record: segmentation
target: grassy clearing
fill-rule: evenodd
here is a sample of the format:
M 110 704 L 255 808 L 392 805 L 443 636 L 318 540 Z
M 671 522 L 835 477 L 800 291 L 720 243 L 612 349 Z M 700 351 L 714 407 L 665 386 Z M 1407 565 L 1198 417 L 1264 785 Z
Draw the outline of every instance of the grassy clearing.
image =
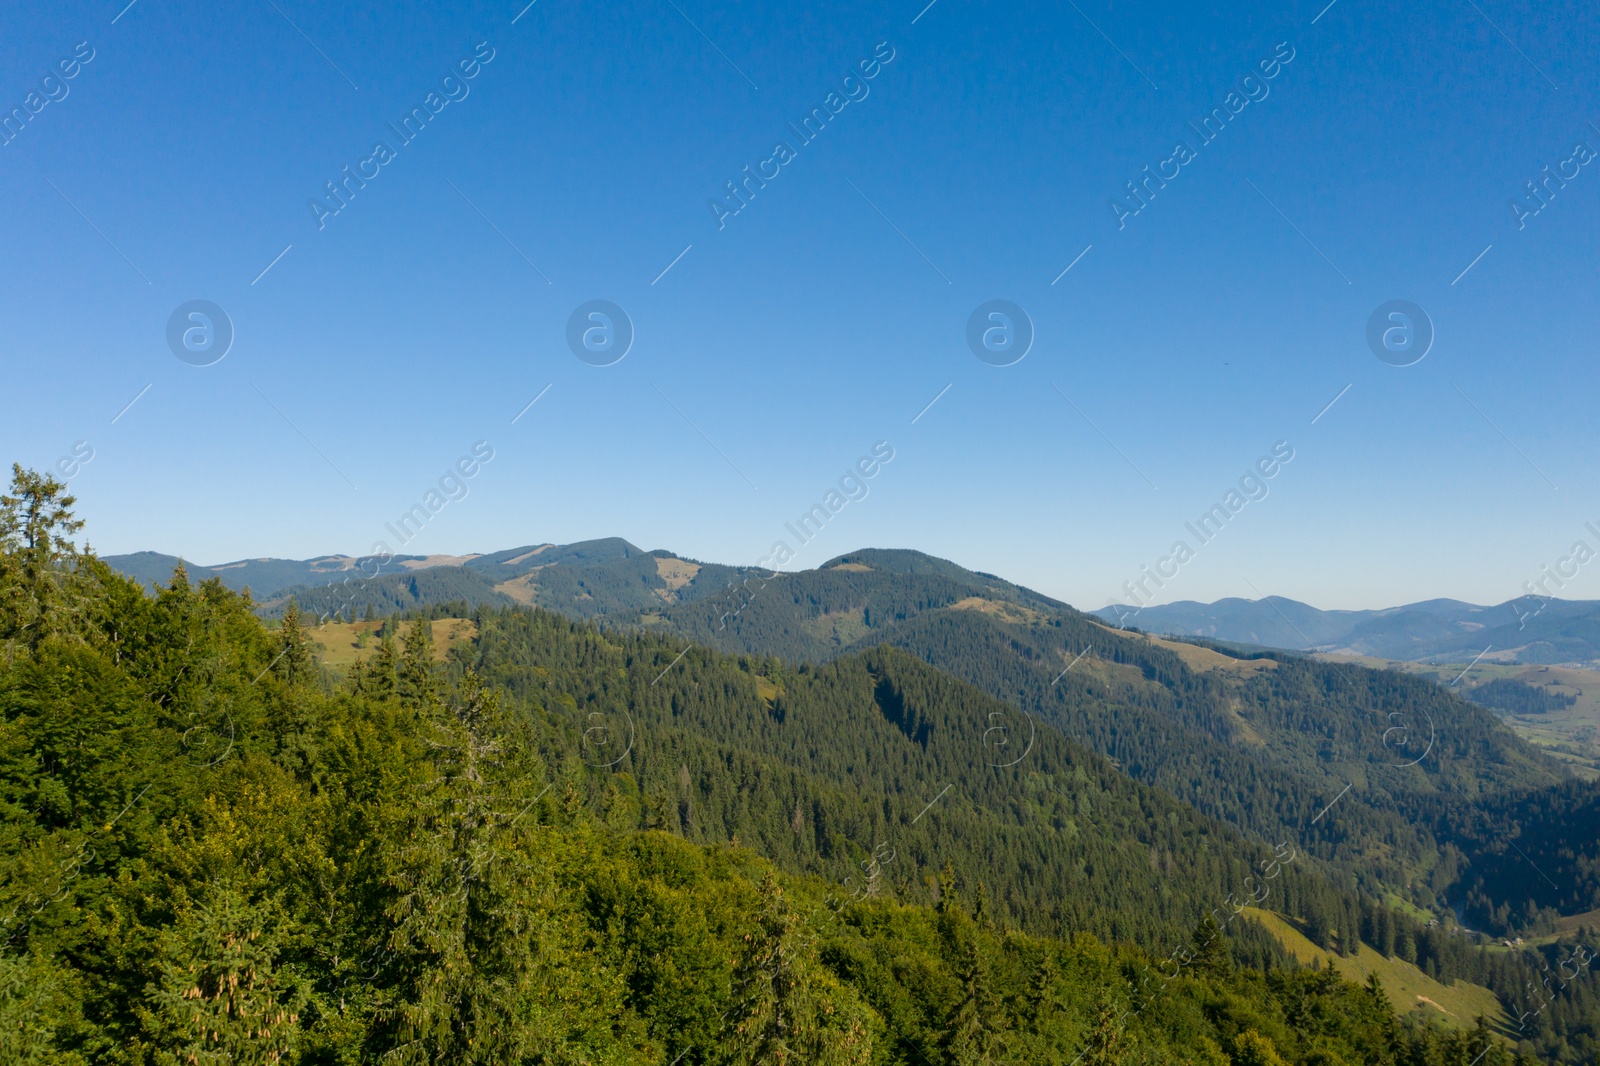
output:
M 700 565 L 686 560 L 662 558 L 657 557 L 656 564 L 658 575 L 670 591 L 675 591 L 689 584 L 701 569 Z
M 1319 948 L 1304 936 L 1297 924 L 1274 912 L 1247 908 L 1245 913 L 1261 923 L 1302 963 L 1320 962 L 1323 967 L 1332 966 L 1348 979 L 1364 983 L 1370 975 L 1376 975 L 1398 1011 L 1421 1010 L 1459 1028 L 1470 1028 L 1480 1014 L 1497 1028 L 1509 1027 L 1509 1019 L 1495 996 L 1489 989 L 1462 981 L 1449 986 L 1434 980 L 1415 966 L 1398 958 L 1386 958 L 1365 943 L 1354 958 L 1345 958 Z
M 1270 659 L 1238 659 L 1212 649 L 1182 642 L 1165 640 L 1157 637 L 1146 637 L 1151 643 L 1173 652 L 1192 670 L 1203 672 L 1219 670 L 1243 676 L 1249 676 L 1264 670 L 1277 669 L 1277 661 Z
M 973 610 L 994 616 L 1002 621 L 1017 624 L 1037 624 L 1045 621 L 1045 617 L 1035 610 L 1006 601 L 994 600 L 976 596 L 969 596 L 950 605 L 951 610 Z
M 331 622 L 312 628 L 310 632 L 319 658 L 328 665 L 339 670 L 347 669 L 356 662 L 363 662 L 375 655 L 379 645 L 378 631 L 383 623 L 376 621 L 360 621 L 355 623 Z M 474 639 L 477 632 L 475 624 L 469 619 L 452 618 L 433 621 L 434 659 L 444 661 L 451 647 Z M 402 632 L 411 624 L 405 623 Z

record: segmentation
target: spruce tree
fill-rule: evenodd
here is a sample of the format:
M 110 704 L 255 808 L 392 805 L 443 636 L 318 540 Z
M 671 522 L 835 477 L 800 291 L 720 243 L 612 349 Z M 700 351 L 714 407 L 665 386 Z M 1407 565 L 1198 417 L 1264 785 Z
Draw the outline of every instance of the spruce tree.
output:
M 956 910 L 962 910 L 960 898 L 955 887 L 955 876 L 952 864 L 947 860 L 938 877 L 938 898 L 935 909 L 938 914 L 946 915 Z
M 412 706 L 424 706 L 432 703 L 436 697 L 434 650 L 431 621 L 419 617 L 414 620 L 404 642 L 404 657 L 400 669 L 400 694 L 402 699 Z
M 469 670 L 450 708 L 435 702 L 418 709 L 431 757 L 432 772 L 412 784 L 393 829 L 386 879 L 391 893 L 381 934 L 372 950 L 390 992 L 378 1015 L 378 1031 L 392 1044 L 395 1061 L 417 1063 L 579 1062 L 586 1057 L 570 1043 L 573 1035 L 602 1026 L 605 977 L 587 966 L 582 926 L 560 911 L 553 857 L 532 830 L 533 809 L 544 789 L 527 770 L 538 769 L 537 756 L 509 742 L 496 696 Z
M 1051 1017 L 1061 1009 L 1061 1001 L 1056 989 L 1059 973 L 1053 954 L 1047 950 L 1031 976 L 1026 1000 L 1028 1021 L 1033 1032 L 1039 1032 L 1041 1022 Z
M 959 964 L 960 996 L 947 1018 L 939 1042 L 947 1066 L 989 1066 L 1000 1061 L 1002 1050 L 1000 1034 L 1002 1028 L 997 1001 L 990 986 L 987 967 L 976 938 L 966 937 Z
M 1080 1060 L 1084 1066 L 1116 1066 L 1124 1061 L 1127 1045 L 1131 1043 L 1131 1039 L 1126 1039 L 1124 1013 L 1118 1010 L 1109 997 L 1102 997 L 1099 1002 L 1095 1021 L 1088 1035 Z
M 369 695 L 379 700 L 392 698 L 398 694 L 398 674 L 400 663 L 399 651 L 392 635 L 385 634 L 380 640 L 377 652 L 369 663 L 366 675 L 366 690 Z
M 808 937 L 772 872 L 766 872 L 759 889 L 761 909 L 756 929 L 746 935 L 734 975 L 736 1001 L 717 1062 L 735 1066 L 861 1066 L 871 1061 L 874 1042 L 865 1013 L 820 965 L 814 942 Z
M 993 930 L 993 923 L 987 889 L 985 883 L 981 881 L 977 885 L 975 895 L 973 917 L 979 928 L 989 931 Z
M 303 684 L 316 675 L 308 637 L 305 631 L 297 604 L 291 598 L 279 626 L 278 654 L 272 667 L 274 674 L 290 685 Z
M 1210 977 L 1226 977 L 1232 973 L 1234 966 L 1230 941 L 1223 933 L 1211 914 L 1207 913 L 1200 920 L 1191 936 L 1191 943 L 1193 951 L 1192 966 L 1197 973 Z
M 35 648 L 48 634 L 63 630 L 72 599 L 70 576 L 62 564 L 78 562 L 79 554 L 70 537 L 84 525 L 72 515 L 76 498 L 65 493 L 65 485 L 49 475 L 41 475 L 13 463 L 13 479 L 10 494 L 0 495 L 0 643 L 19 642 Z
M 251 905 L 233 885 L 209 885 L 204 904 L 183 903 L 173 924 L 160 938 L 159 982 L 152 987 L 153 1007 L 148 1024 L 175 1062 L 273 1064 L 293 1057 L 305 1034 L 298 1022 L 311 997 L 311 982 L 284 963 L 283 919 L 275 902 Z

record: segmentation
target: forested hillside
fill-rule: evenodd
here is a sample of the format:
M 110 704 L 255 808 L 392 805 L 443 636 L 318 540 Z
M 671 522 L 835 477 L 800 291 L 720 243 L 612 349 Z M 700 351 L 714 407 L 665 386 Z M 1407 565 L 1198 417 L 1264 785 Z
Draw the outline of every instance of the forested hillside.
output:
M 1093 618 L 1002 581 L 908 552 L 866 551 L 845 556 L 817 570 L 750 580 L 728 595 L 676 604 L 639 620 L 724 650 L 823 659 L 880 643 L 895 645 L 1085 743 L 1134 776 L 1268 844 L 1302 831 L 1306 849 L 1373 893 L 1398 892 L 1427 909 L 1462 900 L 1457 881 L 1471 854 L 1506 850 L 1502 825 L 1482 811 L 1558 785 L 1562 773 L 1481 708 L 1420 679 L 1281 653 L 1257 653 L 1247 660 L 1112 629 Z M 1505 879 L 1507 913 L 1524 914 L 1531 886 Z M 1312 821 L 1337 796 L 1339 817 Z M 1560 879 L 1566 867 L 1546 871 Z
M 919 654 L 872 647 L 808 665 L 765 654 L 726 657 L 672 636 L 672 618 L 604 631 L 526 607 L 473 610 L 476 638 L 437 666 L 425 622 L 342 678 L 315 664 L 295 608 L 271 631 L 215 580 L 193 589 L 181 572 L 156 599 L 63 545 L 25 580 L 16 535 L 6 584 L 21 621 L 11 624 L 3 689 L 15 859 L 2 882 L 14 921 L 6 1028 L 44 1035 L 88 1059 L 156 1061 L 188 1032 L 235 1040 L 249 1004 L 222 993 L 229 974 L 266 973 L 276 1028 L 288 1056 L 316 1062 L 394 1054 L 419 1061 L 960 1062 L 1389 1062 L 1497 1061 L 1483 1034 L 1431 1035 L 1393 1017 L 1380 993 L 1301 973 L 1243 911 L 1252 903 L 1287 914 L 1333 952 L 1352 955 L 1363 941 L 1446 981 L 1471 980 L 1496 990 L 1509 1017 L 1503 1034 L 1549 1061 L 1584 1062 L 1595 1053 L 1596 982 L 1570 939 L 1544 954 L 1489 952 L 1464 931 L 1392 905 L 1355 868 L 1312 853 L 1379 834 L 1340 789 L 1274 811 L 1285 836 L 1233 831 L 1059 734 L 1050 722 L 926 666 L 947 634 L 952 670 L 973 653 L 972 633 L 1061 632 L 1074 620 L 1050 601 L 993 581 L 994 598 L 958 607 L 960 569 L 934 560 L 906 565 L 899 610 L 864 607 L 859 624 Z M 1264 658 L 1249 676 L 1216 678 L 1175 651 L 1081 620 L 1105 646 L 1082 655 L 1014 640 L 1011 659 L 1055 658 L 1049 679 L 1075 693 L 1058 720 L 1106 715 L 1103 736 L 1129 736 L 1168 720 L 1177 756 L 1199 735 L 1217 743 L 1179 767 L 1207 770 L 1206 755 L 1257 746 L 1249 732 L 1309 732 L 1269 743 L 1345 744 L 1364 782 L 1425 798 L 1379 733 L 1375 754 L 1318 718 L 1320 674 L 1277 673 L 1300 663 Z M 1489 734 L 1448 749 L 1451 766 L 1482 762 L 1495 789 L 1539 770 Z M 811 615 L 765 622 L 815 640 L 826 597 L 810 595 Z M 1155 746 L 1121 765 L 1139 778 L 1162 765 Z M 1353 710 L 1407 695 L 1351 688 Z M 1423 844 L 1387 838 L 1397 873 Z M 775 960 L 794 959 L 793 974 L 758 976 Z M 735 618 L 762 621 L 751 602 Z

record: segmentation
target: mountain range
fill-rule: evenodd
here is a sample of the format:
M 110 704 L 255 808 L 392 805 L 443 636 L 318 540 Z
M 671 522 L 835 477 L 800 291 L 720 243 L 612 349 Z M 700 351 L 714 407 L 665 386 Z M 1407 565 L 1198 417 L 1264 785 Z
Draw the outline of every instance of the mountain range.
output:
M 664 550 L 645 551 L 619 537 L 563 545 L 533 544 L 487 554 L 377 557 L 325 556 L 304 560 L 260 558 L 209 566 L 187 565 L 195 576 L 216 577 L 234 591 L 250 590 L 268 617 L 278 614 L 290 599 L 319 614 L 373 608 L 380 613 L 443 602 L 537 605 L 575 617 L 649 615 L 652 611 L 713 596 L 760 573 L 750 568 L 698 562 Z M 1238 645 L 1369 656 L 1388 660 L 1444 663 L 1472 661 L 1600 664 L 1600 602 L 1527 596 L 1490 606 L 1442 598 L 1376 610 L 1322 610 L 1283 596 L 1258 599 L 1225 598 L 1211 603 L 1184 601 L 1142 608 L 1114 604 L 1089 613 L 1112 624 L 1170 636 L 1197 637 Z M 165 584 L 180 558 L 148 551 L 106 558 L 112 566 L 148 585 Z M 922 555 L 930 572 L 941 562 Z M 1057 608 L 1066 605 L 1027 591 Z M 840 566 L 841 556 L 818 570 Z
M 1465 662 L 1481 656 L 1488 661 L 1548 664 L 1600 662 L 1600 601 L 1576 601 L 1526 596 L 1488 607 L 1450 599 L 1433 599 L 1380 610 L 1322 610 L 1288 598 L 1271 596 L 1256 600 L 1228 598 L 1209 603 L 1182 601 L 1139 609 L 1125 605 L 1111 605 L 1092 613 L 1115 624 L 1170 635 L 1198 636 L 1232 643 L 1364 655 L 1400 661 Z
M 611 783 L 594 782 L 596 808 L 706 842 L 745 840 L 781 866 L 820 877 L 886 866 L 901 895 L 923 891 L 943 861 L 982 874 L 998 914 L 1033 930 L 1088 929 L 1111 939 L 1156 944 L 1271 854 L 1298 856 L 1275 909 L 1296 919 L 1311 944 L 1352 957 L 1364 943 L 1446 982 L 1460 978 L 1492 987 L 1510 1010 L 1513 982 L 1464 930 L 1551 940 L 1600 914 L 1600 812 L 1591 785 L 1520 737 L 1493 711 L 1424 676 L 1310 655 L 1304 649 L 1450 647 L 1504 630 L 1494 609 L 1441 600 L 1392 611 L 1323 612 L 1283 599 L 1143 611 L 1132 629 L 998 577 L 911 550 L 862 549 L 790 574 L 702 562 L 614 538 L 566 545 L 536 544 L 476 555 L 248 560 L 217 566 L 184 565 L 189 577 L 249 592 L 253 609 L 266 619 L 312 618 L 328 664 L 358 687 L 400 618 L 453 618 L 445 661 L 494 685 L 512 702 L 555 714 L 583 757 L 591 741 L 617 744 Z M 1525 627 L 1579 641 L 1590 605 L 1550 601 Z M 169 586 L 180 559 L 150 552 L 104 560 L 146 586 Z M 1255 933 L 1240 947 L 1265 960 L 1278 943 Z
M 914 551 L 871 549 L 844 554 L 812 570 L 776 574 L 696 561 L 613 538 L 566 545 L 531 545 L 478 555 L 356 559 L 337 555 L 302 561 L 260 559 L 188 570 L 256 596 L 258 613 L 271 618 L 288 609 L 347 622 L 420 611 L 439 617 L 531 605 L 617 632 L 643 632 L 737 656 L 774 657 L 790 664 L 835 662 L 886 645 L 899 648 L 1011 709 L 985 736 L 997 763 L 1034 744 L 1041 729 L 1055 730 L 1108 760 L 1129 776 L 1268 847 L 1291 838 L 1338 876 L 1374 891 L 1399 892 L 1424 908 L 1453 905 L 1484 926 L 1501 929 L 1547 927 L 1560 915 L 1600 907 L 1600 871 L 1576 874 L 1559 888 L 1478 868 L 1470 875 L 1519 886 L 1514 900 L 1477 901 L 1455 855 L 1488 854 L 1480 815 L 1468 809 L 1477 798 L 1558 788 L 1567 773 L 1502 726 L 1496 715 L 1424 678 L 1321 660 L 1296 652 L 1168 640 L 1129 630 L 1008 581 Z M 1379 633 L 1428 619 L 1442 633 L 1479 608 L 1444 600 L 1397 612 L 1319 612 L 1291 601 L 1235 602 L 1234 617 L 1279 617 L 1280 630 L 1232 628 L 1206 635 L 1265 645 L 1298 627 L 1323 644 L 1335 644 L 1339 626 Z M 105 560 L 140 581 L 158 585 L 170 578 L 176 557 L 144 553 Z M 1574 605 L 1561 603 L 1541 614 L 1546 626 Z M 1316 819 L 1337 796 L 1341 817 Z M 1528 808 L 1559 820 L 1560 806 Z

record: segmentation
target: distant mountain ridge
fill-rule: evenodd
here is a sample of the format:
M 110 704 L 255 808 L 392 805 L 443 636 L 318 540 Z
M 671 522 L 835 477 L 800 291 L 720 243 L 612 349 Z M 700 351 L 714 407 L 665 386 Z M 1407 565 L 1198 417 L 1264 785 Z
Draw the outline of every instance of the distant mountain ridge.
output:
M 1139 780 L 1269 846 L 1293 836 L 1308 853 L 1368 885 L 1400 891 L 1429 909 L 1458 899 L 1463 887 L 1453 855 L 1487 855 L 1484 832 L 1462 833 L 1460 803 L 1556 788 L 1565 772 L 1511 733 L 1490 711 L 1420 677 L 1318 660 L 1293 651 L 1241 650 L 1238 644 L 1337 645 L 1351 632 L 1416 643 L 1420 634 L 1444 646 L 1466 634 L 1487 634 L 1492 610 L 1440 599 L 1397 611 L 1323 612 L 1291 600 L 1228 601 L 1226 618 L 1195 604 L 1172 628 L 1208 627 L 1217 651 L 1133 633 L 1022 586 L 912 550 L 868 549 L 837 556 L 814 569 L 782 573 L 699 562 L 615 538 L 568 545 L 537 544 L 442 562 L 436 556 L 391 560 L 381 568 L 335 555 L 307 561 L 255 560 L 218 567 L 190 567 L 192 577 L 266 589 L 255 609 L 270 618 L 294 602 L 307 615 L 348 619 L 423 609 L 465 615 L 482 608 L 535 606 L 621 634 L 642 631 L 731 654 L 822 666 L 890 644 L 1022 712 L 1015 737 L 998 723 L 985 737 L 998 764 L 1031 747 L 1034 728 L 1055 728 Z M 1530 624 L 1581 630 L 1585 605 L 1551 601 Z M 1561 899 L 1529 896 L 1506 900 L 1527 923 L 1548 920 Z M 1600 853 L 1590 874 L 1571 874 L 1581 896 L 1600 906 Z M 173 558 L 145 555 L 107 559 L 112 565 L 150 572 Z M 1528 808 L 1557 825 L 1573 804 Z M 1338 824 L 1314 819 L 1335 796 L 1342 797 Z M 1153 607 L 1138 615 L 1147 629 L 1162 629 L 1162 615 Z M 1490 917 L 1483 906 L 1472 906 L 1475 921 Z M 1278 617 L 1282 632 L 1259 624 Z
M 575 617 L 633 614 L 720 592 L 748 571 L 743 568 L 701 563 L 663 550 L 647 551 L 621 538 L 604 538 L 563 545 L 538 543 L 482 554 L 369 556 L 327 555 L 304 560 L 258 558 L 207 566 L 153 551 L 105 557 L 105 562 L 145 585 L 165 586 L 180 563 L 195 581 L 216 578 L 233 591 L 249 590 L 264 617 L 280 615 L 291 599 L 303 610 L 321 616 L 356 617 L 369 609 L 381 615 L 445 603 L 500 606 L 536 605 Z
M 743 595 L 730 587 L 764 580 L 755 568 L 705 563 L 662 550 L 646 551 L 619 537 L 565 544 L 537 543 L 484 554 L 376 557 L 329 555 L 302 560 L 256 558 L 205 567 L 153 551 L 106 557 L 106 562 L 144 584 L 163 586 L 181 561 L 196 580 L 214 576 L 236 592 L 248 588 L 267 615 L 278 615 L 291 597 L 304 609 L 320 614 L 404 610 L 445 602 L 500 605 L 531 604 L 582 617 L 643 614 L 722 593 L 735 614 Z M 1131 626 L 1152 633 L 1299 651 L 1344 652 L 1403 661 L 1456 662 L 1476 659 L 1533 663 L 1600 663 L 1600 602 L 1523 597 L 1487 607 L 1444 597 L 1377 610 L 1322 610 L 1284 596 L 1259 599 L 1226 598 L 1210 603 L 1183 601 L 1140 609 L 1116 604 L 1089 613 L 1115 626 Z M 850 559 L 872 557 L 875 568 L 916 573 L 972 574 L 954 564 L 914 552 L 871 549 L 838 557 L 818 569 L 867 565 Z M 975 575 L 1060 608 L 1066 605 L 990 575 Z
M 1490 660 L 1536 663 L 1589 663 L 1600 661 L 1600 601 L 1580 601 L 1526 596 L 1488 607 L 1450 599 L 1434 599 L 1380 610 L 1324 611 L 1285 597 L 1270 596 L 1259 600 L 1228 598 L 1208 604 L 1187 600 L 1139 609 L 1115 604 L 1091 612 L 1114 625 L 1131 626 L 1150 632 L 1178 636 L 1203 637 L 1232 643 L 1324 652 L 1347 652 L 1394 660 L 1446 662 L 1471 660 L 1481 655 Z

